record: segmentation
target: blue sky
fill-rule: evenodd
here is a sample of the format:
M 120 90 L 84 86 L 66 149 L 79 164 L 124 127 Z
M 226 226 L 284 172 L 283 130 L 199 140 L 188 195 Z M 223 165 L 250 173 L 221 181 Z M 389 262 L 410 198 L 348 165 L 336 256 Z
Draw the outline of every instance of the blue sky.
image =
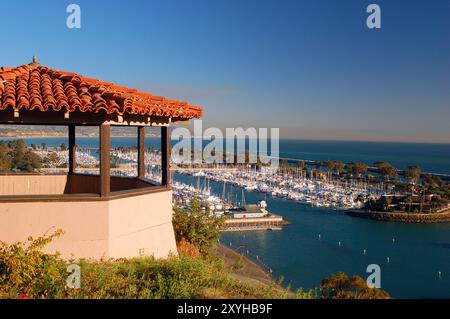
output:
M 41 64 L 197 104 L 205 107 L 205 125 L 224 127 L 279 127 L 281 136 L 290 138 L 450 142 L 450 0 L 417 1 L 297 0 L 177 0 L 145 1 L 59 0 L 23 1 L 2 2 L 0 65 L 16 66 L 31 62 L 32 55 L 36 53 Z M 382 29 L 370 31 L 366 26 L 366 6 L 371 3 L 380 4 L 382 11 Z M 82 11 L 82 29 L 74 30 L 66 28 L 66 6 L 71 3 L 80 4 Z

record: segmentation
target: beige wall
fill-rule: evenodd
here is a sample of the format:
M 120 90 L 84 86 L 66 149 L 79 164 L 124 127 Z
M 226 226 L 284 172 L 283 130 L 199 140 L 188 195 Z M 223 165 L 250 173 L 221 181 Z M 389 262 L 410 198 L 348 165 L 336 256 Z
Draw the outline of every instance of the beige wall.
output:
M 141 254 L 148 255 L 153 255 L 157 258 L 163 258 L 172 253 L 176 254 L 176 247 L 172 223 L 172 210 L 171 191 L 162 192 L 106 201 L 78 202 L 41 202 L 19 203 L 0 203 L 0 240 L 10 243 L 18 241 L 26 241 L 28 236 L 38 237 L 60 228 L 65 231 L 65 235 L 56 240 L 47 247 L 46 252 L 52 252 L 59 251 L 63 258 L 120 258 L 135 257 Z
M 166 257 L 170 251 L 176 255 L 176 246 L 174 233 L 172 223 L 172 191 L 167 191 L 110 201 L 109 206 L 110 213 L 109 218 L 110 256 L 115 258 L 120 257 L 130 257 L 138 255 L 140 251 L 146 255 L 153 255 L 157 258 Z

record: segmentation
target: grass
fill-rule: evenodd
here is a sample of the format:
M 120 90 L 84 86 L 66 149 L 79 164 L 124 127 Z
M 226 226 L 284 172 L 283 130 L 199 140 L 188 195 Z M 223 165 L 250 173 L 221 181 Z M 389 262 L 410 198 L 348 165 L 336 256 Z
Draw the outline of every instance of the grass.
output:
M 31 238 L 25 243 L 18 243 L 11 245 L 0 243 L 0 298 L 36 298 L 63 299 L 70 298 L 85 299 L 138 299 L 142 298 L 161 299 L 185 299 L 224 298 L 311 298 L 311 294 L 301 292 L 294 294 L 281 290 L 275 285 L 255 285 L 243 282 L 234 278 L 224 266 L 224 260 L 215 254 L 200 255 L 195 248 L 184 243 L 179 256 L 173 256 L 165 260 L 159 260 L 149 257 L 144 257 L 125 260 L 104 260 L 100 261 L 82 260 L 76 262 L 81 268 L 81 289 L 68 289 L 66 281 L 68 276 L 67 269 L 70 263 L 61 259 L 58 255 L 50 255 L 42 252 L 42 248 L 60 234 L 55 234 L 51 236 L 35 239 Z

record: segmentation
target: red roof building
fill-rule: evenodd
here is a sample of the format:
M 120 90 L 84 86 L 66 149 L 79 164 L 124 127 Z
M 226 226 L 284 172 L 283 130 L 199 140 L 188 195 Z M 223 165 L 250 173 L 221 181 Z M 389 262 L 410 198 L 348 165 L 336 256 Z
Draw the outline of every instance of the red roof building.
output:
M 62 229 L 66 234 L 50 244 L 47 250 L 51 252 L 59 251 L 64 258 L 123 258 L 150 255 L 157 257 L 166 257 L 177 252 L 172 224 L 172 193 L 170 185 L 170 123 L 202 117 L 202 108 L 197 106 L 86 77 L 73 73 L 60 71 L 39 65 L 35 57 L 33 63 L 14 68 L 0 67 L 0 124 L 12 124 L 55 125 L 68 127 L 68 172 L 63 174 L 0 174 L 0 241 L 9 242 L 25 241 L 29 236 L 38 237 L 47 233 L 52 229 Z M 110 126 L 133 126 L 137 128 L 138 144 L 137 177 L 111 176 L 110 155 Z M 99 126 L 99 148 L 100 175 L 77 174 L 76 152 L 76 126 Z M 156 185 L 146 179 L 145 160 L 145 127 L 161 127 L 161 185 Z

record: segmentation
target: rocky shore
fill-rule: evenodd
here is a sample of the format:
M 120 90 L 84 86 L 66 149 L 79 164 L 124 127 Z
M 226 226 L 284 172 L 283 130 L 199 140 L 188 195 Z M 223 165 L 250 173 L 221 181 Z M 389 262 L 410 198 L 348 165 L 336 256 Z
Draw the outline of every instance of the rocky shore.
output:
M 445 210 L 445 211 L 437 213 L 426 213 L 428 214 L 420 213 L 391 212 L 379 212 L 359 210 L 349 210 L 344 213 L 350 216 L 356 217 L 376 220 L 381 221 L 400 222 L 407 223 L 445 223 L 450 222 L 450 209 Z

